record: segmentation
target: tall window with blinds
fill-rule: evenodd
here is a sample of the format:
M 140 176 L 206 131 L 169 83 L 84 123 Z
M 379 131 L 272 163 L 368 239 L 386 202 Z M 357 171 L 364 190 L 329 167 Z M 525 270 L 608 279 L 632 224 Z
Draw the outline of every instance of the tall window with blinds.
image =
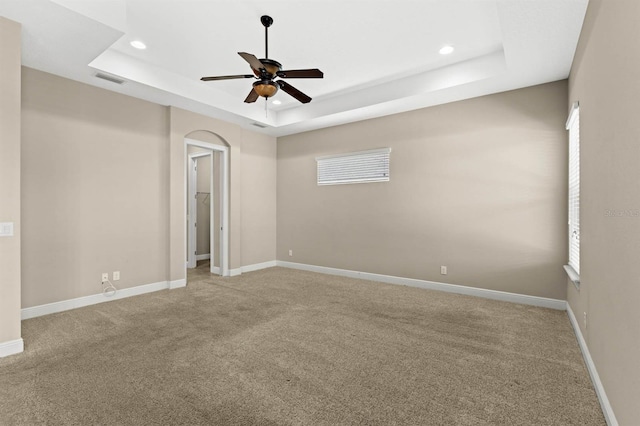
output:
M 572 107 L 566 126 L 569 134 L 569 151 L 568 196 L 568 221 L 569 243 L 569 265 L 578 275 L 580 271 L 580 145 L 580 128 L 579 105 L 576 101 Z
M 319 186 L 324 185 L 332 185 L 389 181 L 389 170 L 390 148 L 379 149 L 341 154 L 316 157 L 317 165 L 317 183 Z

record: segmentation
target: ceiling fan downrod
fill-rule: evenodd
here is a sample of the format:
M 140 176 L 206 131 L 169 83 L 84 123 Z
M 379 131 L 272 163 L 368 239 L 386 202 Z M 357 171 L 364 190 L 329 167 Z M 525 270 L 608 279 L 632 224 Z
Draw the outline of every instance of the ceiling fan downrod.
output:
M 265 28 L 265 58 L 268 58 L 268 28 L 273 24 L 273 20 L 270 16 L 266 15 L 262 15 L 264 16 L 261 16 L 261 22 Z

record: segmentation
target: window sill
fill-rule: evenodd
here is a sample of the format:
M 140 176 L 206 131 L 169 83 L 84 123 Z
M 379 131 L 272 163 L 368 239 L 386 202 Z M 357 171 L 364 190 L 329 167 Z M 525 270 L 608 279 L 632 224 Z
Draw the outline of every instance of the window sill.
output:
M 569 278 L 573 283 L 578 291 L 579 289 L 580 291 L 580 275 L 574 269 L 574 268 L 568 265 L 564 265 L 563 267 L 567 274 Z

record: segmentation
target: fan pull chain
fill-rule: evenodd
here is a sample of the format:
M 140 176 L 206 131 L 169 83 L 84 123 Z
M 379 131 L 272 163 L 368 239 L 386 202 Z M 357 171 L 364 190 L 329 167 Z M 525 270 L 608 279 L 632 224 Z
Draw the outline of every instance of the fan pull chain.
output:
M 265 97 L 265 118 L 268 118 L 268 98 Z

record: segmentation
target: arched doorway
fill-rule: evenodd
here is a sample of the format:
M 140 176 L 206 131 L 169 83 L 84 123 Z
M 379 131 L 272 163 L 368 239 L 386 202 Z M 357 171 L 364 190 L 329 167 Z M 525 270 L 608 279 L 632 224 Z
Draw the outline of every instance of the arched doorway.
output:
M 185 156 L 187 163 L 185 178 L 185 192 L 187 197 L 185 204 L 185 216 L 187 229 L 185 244 L 187 248 L 185 267 L 195 267 L 197 256 L 197 209 L 199 198 L 202 198 L 202 194 L 197 194 L 196 180 L 197 172 L 194 167 L 198 161 L 210 161 L 210 170 L 208 178 L 210 191 L 209 198 L 211 205 L 209 212 L 209 222 L 210 272 L 224 276 L 230 276 L 229 261 L 229 148 L 225 142 L 215 134 L 208 132 L 211 136 L 219 138 L 224 145 L 189 138 L 193 135 L 193 131 L 185 139 Z

